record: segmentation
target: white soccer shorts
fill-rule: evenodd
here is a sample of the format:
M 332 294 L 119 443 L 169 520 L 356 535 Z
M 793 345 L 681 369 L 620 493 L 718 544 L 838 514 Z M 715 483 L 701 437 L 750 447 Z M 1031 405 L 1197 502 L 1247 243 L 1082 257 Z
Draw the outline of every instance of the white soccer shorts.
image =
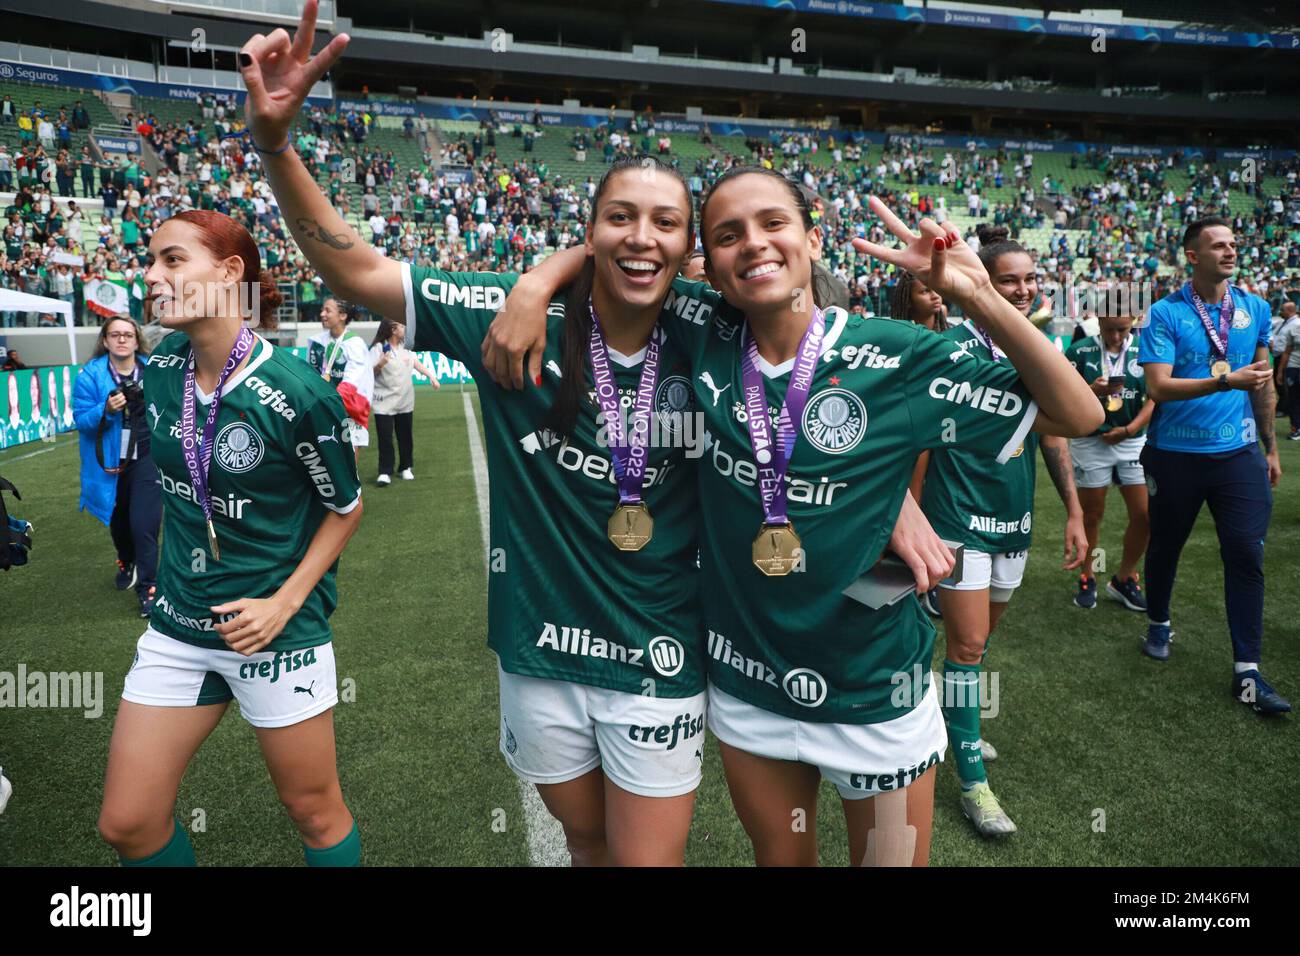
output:
M 242 717 L 255 727 L 275 728 L 296 724 L 332 708 L 338 701 L 334 652 L 331 643 L 290 651 L 261 651 L 248 656 L 226 649 L 208 649 L 174 639 L 149 627 L 138 640 L 134 662 L 126 677 L 122 698 L 141 705 L 165 707 L 190 707 L 238 700 Z
M 816 766 L 823 777 L 833 783 L 844 799 L 861 799 L 906 787 L 932 766 L 942 761 L 948 742 L 936 688 L 938 681 L 933 677 L 920 704 L 907 713 L 892 720 L 870 724 L 844 724 L 803 721 L 770 712 L 739 699 L 709 684 L 709 728 L 722 742 L 751 754 L 777 760 L 797 761 Z
M 1070 440 L 1070 448 L 1077 486 L 1081 488 L 1105 488 L 1111 484 L 1113 475 L 1117 473 L 1120 484 L 1124 486 L 1145 484 L 1145 476 L 1139 457 L 1146 443 L 1146 436 L 1142 435 L 1123 440 L 1111 446 L 1102 441 L 1100 436 L 1089 436 Z
M 990 590 L 990 598 L 1005 603 L 1022 582 L 1027 561 L 1028 550 L 1002 553 L 990 553 L 965 549 L 962 554 L 962 573 L 959 579 L 947 579 L 939 584 L 941 588 L 953 590 Z
M 649 797 L 675 797 L 695 791 L 702 778 L 706 701 L 705 692 L 686 698 L 658 698 L 575 683 L 507 673 L 498 664 L 501 722 L 500 749 L 508 765 L 522 780 L 541 785 L 569 782 L 599 767 L 614 784 L 632 794 Z

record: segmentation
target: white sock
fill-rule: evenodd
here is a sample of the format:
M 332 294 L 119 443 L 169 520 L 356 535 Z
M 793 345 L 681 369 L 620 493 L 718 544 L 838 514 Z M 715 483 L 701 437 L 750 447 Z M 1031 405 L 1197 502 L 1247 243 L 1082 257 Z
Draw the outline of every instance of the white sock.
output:
M 1149 624 L 1159 626 L 1163 626 L 1167 627 L 1171 625 L 1171 621 L 1159 622 L 1149 620 Z
M 1257 662 L 1234 662 L 1233 668 L 1234 670 L 1234 674 L 1238 674 L 1253 670 L 1258 670 L 1259 666 Z

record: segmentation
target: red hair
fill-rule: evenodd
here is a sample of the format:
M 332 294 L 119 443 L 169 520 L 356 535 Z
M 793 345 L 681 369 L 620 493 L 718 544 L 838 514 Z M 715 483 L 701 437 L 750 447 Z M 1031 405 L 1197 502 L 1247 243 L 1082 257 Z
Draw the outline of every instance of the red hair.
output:
M 260 253 L 249 231 L 242 225 L 227 215 L 209 210 L 189 210 L 174 215 L 170 220 L 188 223 L 197 229 L 201 243 L 217 261 L 236 256 L 245 264 L 239 282 L 259 283 L 259 311 L 260 325 L 274 328 L 275 311 L 283 299 L 273 282 L 263 282 Z

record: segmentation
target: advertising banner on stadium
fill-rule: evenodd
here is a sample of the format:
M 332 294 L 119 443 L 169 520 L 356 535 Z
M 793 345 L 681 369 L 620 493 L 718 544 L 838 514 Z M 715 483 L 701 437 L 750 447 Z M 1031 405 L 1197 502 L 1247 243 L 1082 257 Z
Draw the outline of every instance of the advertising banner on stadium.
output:
M 0 371 L 0 395 L 4 402 L 4 417 L 0 424 L 0 449 L 43 439 L 52 439 L 55 434 L 75 430 L 72 403 L 72 386 L 81 365 L 66 365 L 14 371 Z
M 170 84 L 121 76 L 101 74 L 0 60 L 0 79 L 109 92 L 124 92 L 142 96 L 198 101 L 201 95 L 212 93 L 233 97 L 241 105 L 245 94 L 242 89 Z M 309 96 L 306 101 L 311 105 L 329 106 L 331 99 L 327 97 Z
M 846 0 L 713 0 L 717 2 L 773 9 L 874 19 L 1076 37 L 1090 41 L 1102 30 L 1107 39 L 1214 46 L 1300 50 L 1300 34 L 1285 33 L 1254 33 L 1212 30 L 1196 27 L 1163 27 L 1123 24 L 1110 24 L 958 10 L 925 8 L 886 3 L 865 3 Z
M 138 137 L 130 137 L 116 136 L 94 133 L 95 142 L 103 152 L 123 154 L 130 156 L 134 156 L 140 153 L 140 143 Z
M 463 363 L 436 352 L 426 351 L 418 351 L 413 353 L 420 362 L 435 373 L 440 384 L 473 383 L 472 377 Z M 293 347 L 288 350 L 302 360 L 307 361 L 308 350 L 304 347 Z M 430 385 L 430 380 L 417 372 L 412 372 L 412 382 L 417 385 Z

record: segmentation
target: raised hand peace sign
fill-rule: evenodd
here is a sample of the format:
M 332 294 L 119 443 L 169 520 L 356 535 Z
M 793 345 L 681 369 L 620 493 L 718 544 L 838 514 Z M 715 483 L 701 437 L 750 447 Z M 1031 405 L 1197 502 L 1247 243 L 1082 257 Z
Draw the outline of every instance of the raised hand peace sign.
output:
M 292 40 L 284 29 L 276 29 L 269 36 L 255 35 L 244 46 L 239 55 L 240 68 L 248 93 L 245 103 L 246 122 L 256 145 L 267 150 L 277 150 L 285 144 L 289 132 L 311 89 L 340 57 L 350 38 L 345 34 L 336 35 L 315 57 L 310 54 L 314 38 L 318 5 L 317 0 L 306 0 L 300 22 Z
M 928 217 L 919 222 L 920 234 L 913 233 L 879 198 L 872 196 L 869 200 L 870 207 L 894 235 L 906 245 L 904 249 L 892 249 L 856 237 L 852 242 L 854 248 L 879 260 L 906 269 L 948 301 L 969 302 L 980 289 L 991 285 L 988 274 L 978 257 L 962 239 L 951 222 L 938 224 Z

